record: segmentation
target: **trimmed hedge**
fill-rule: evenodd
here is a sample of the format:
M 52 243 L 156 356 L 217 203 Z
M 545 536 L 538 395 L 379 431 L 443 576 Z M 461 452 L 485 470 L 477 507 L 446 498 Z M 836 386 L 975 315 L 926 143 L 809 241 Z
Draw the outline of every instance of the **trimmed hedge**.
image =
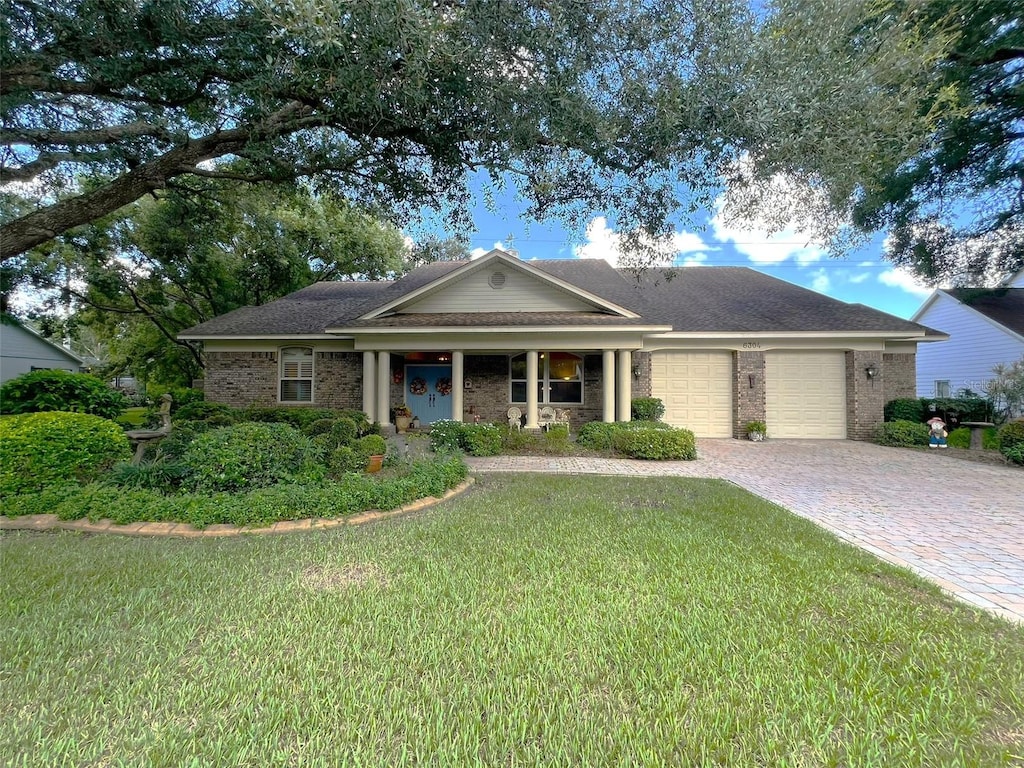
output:
M 61 411 L 90 414 L 108 419 L 115 419 L 129 407 L 129 400 L 124 394 L 111 388 L 103 381 L 95 376 L 58 370 L 40 370 L 24 374 L 5 382 L 0 389 L 0 414 L 22 414 L 42 412 Z
M 377 475 L 349 474 L 337 481 L 324 481 L 313 484 L 287 483 L 240 493 L 208 493 L 169 495 L 146 489 L 128 489 L 97 483 L 82 487 L 53 486 L 39 492 L 12 497 L 4 511 L 10 517 L 53 512 L 61 519 L 110 519 L 120 524 L 144 521 L 188 523 L 200 528 L 219 523 L 260 526 L 280 521 L 315 517 L 332 518 L 354 514 L 371 509 L 392 509 L 426 496 L 439 497 L 465 479 L 467 468 L 459 457 L 448 456 L 410 465 L 407 472 L 385 476 Z
M 659 421 L 664 416 L 665 410 L 665 406 L 660 398 L 650 397 L 640 397 L 631 399 L 631 416 L 633 420 L 654 422 Z
M 55 411 L 0 418 L 0 496 L 41 489 L 52 484 L 90 482 L 98 478 L 116 463 L 129 461 L 132 455 L 130 444 L 121 427 L 112 421 L 94 415 Z
M 929 429 L 926 424 L 905 420 L 899 420 L 880 424 L 875 441 L 881 445 L 901 447 L 927 446 L 929 442 Z
M 929 419 L 935 416 L 942 418 L 946 424 L 954 427 L 965 421 L 992 421 L 994 414 L 992 403 L 987 399 L 975 396 L 964 396 L 948 398 L 904 398 L 891 400 L 884 405 L 884 414 L 885 422 L 908 421 L 924 423 Z
M 970 440 L 971 430 L 967 427 L 960 427 L 949 432 L 947 439 L 947 444 L 951 447 L 966 449 L 970 447 Z M 999 450 L 999 445 L 998 432 L 996 428 L 986 428 L 983 432 L 983 448 L 987 450 Z
M 633 458 L 649 460 L 693 460 L 697 458 L 695 437 L 692 431 L 678 428 L 660 429 L 644 424 L 637 427 L 621 428 L 614 434 L 614 446 L 616 450 Z

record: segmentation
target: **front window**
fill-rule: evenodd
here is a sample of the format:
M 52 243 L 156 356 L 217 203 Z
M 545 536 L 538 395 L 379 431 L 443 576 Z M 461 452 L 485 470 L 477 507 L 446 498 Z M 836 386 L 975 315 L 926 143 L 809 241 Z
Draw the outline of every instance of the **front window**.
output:
M 935 397 L 940 398 L 950 398 L 950 380 L 935 380 Z
M 538 364 L 538 402 L 544 404 L 579 404 L 583 402 L 583 358 L 567 352 L 540 352 Z M 511 403 L 525 403 L 527 399 L 527 374 L 526 353 L 510 358 Z
M 288 347 L 281 350 L 280 359 L 280 402 L 287 403 L 305 403 L 312 402 L 313 365 L 313 349 L 303 347 Z

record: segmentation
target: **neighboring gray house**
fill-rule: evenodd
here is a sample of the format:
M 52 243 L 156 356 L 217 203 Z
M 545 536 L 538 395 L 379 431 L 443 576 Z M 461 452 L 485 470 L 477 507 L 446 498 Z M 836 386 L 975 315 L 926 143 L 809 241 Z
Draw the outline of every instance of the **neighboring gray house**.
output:
M 47 340 L 11 316 L 4 315 L 0 320 L 0 383 L 34 370 L 43 369 L 58 369 L 77 373 L 83 370 L 84 360 L 65 348 Z
M 983 394 L 996 365 L 1011 363 L 1024 357 L 1024 269 L 995 289 L 961 288 L 935 290 L 913 316 L 912 320 L 940 330 L 949 335 L 949 339 L 918 349 L 916 394 L 921 397 L 951 397 L 964 388 Z
M 766 420 L 772 437 L 871 438 L 888 399 L 913 396 L 918 344 L 946 337 L 920 325 L 858 304 L 848 304 L 746 268 L 704 267 L 678 269 L 672 279 L 653 269 L 640 280 L 599 260 L 522 260 L 496 249 L 474 261 L 429 263 L 396 281 L 318 283 L 263 306 L 242 308 L 182 332 L 179 338 L 204 342 L 207 399 L 234 405 L 305 405 L 361 409 L 373 420 L 389 424 L 394 405 L 406 404 L 423 424 L 442 419 L 504 421 L 511 405 L 523 411 L 527 427 L 537 427 L 539 408 L 554 407 L 568 412 L 573 429 L 589 421 L 629 420 L 631 397 L 652 395 L 664 400 L 666 422 L 692 429 L 700 437 L 742 437 L 747 421 Z

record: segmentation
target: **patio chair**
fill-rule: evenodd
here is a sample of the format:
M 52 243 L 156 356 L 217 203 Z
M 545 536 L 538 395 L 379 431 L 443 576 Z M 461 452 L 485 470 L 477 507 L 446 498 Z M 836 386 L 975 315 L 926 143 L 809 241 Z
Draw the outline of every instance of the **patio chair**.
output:
M 518 407 L 512 406 L 507 410 L 507 416 L 510 429 L 517 430 L 521 429 L 522 424 L 521 420 L 522 416 L 522 411 Z

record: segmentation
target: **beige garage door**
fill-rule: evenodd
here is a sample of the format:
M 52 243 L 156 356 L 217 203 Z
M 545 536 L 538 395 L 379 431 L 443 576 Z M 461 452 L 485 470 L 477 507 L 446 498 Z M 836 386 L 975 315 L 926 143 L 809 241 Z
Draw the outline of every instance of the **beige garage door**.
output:
M 840 352 L 768 352 L 765 356 L 766 418 L 769 437 L 786 438 L 807 438 L 844 439 L 846 434 L 845 355 Z
M 695 352 L 652 352 L 652 395 L 662 400 L 666 409 L 664 422 L 692 430 L 699 437 L 732 437 L 732 353 L 727 351 Z

